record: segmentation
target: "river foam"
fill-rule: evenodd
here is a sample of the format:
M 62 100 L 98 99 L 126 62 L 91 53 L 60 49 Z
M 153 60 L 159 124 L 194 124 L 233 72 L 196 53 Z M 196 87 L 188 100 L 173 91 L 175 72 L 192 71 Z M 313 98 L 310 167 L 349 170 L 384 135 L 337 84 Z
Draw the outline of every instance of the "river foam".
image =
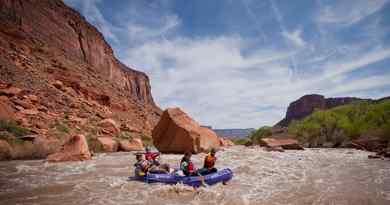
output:
M 254 148 L 248 148 L 241 146 L 236 146 L 218 152 L 217 167 L 221 168 L 230 167 L 234 173 L 233 179 L 226 185 L 218 184 L 212 187 L 195 189 L 181 184 L 174 185 L 152 184 L 147 184 L 137 181 L 128 180 L 128 176 L 133 175 L 134 154 L 130 153 L 99 154 L 89 161 L 81 162 L 48 163 L 42 160 L 0 162 L 0 204 L 59 204 L 189 204 L 193 205 L 202 204 L 223 204 L 227 205 L 240 204 L 384 204 L 390 204 L 390 164 L 388 160 L 372 160 L 367 158 L 368 153 L 363 151 L 346 149 L 307 149 L 303 151 L 267 152 L 258 147 Z M 162 160 L 173 165 L 177 166 L 181 155 L 163 155 Z M 193 161 L 199 167 L 205 154 L 193 155 Z

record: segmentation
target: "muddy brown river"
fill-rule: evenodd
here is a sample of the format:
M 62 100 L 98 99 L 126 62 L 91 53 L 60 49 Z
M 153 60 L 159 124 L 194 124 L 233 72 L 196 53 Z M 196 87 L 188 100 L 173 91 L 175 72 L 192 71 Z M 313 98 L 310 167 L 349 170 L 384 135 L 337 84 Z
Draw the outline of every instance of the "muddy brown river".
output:
M 0 162 L 0 204 L 135 204 L 189 204 L 193 205 L 202 204 L 223 204 L 227 205 L 240 204 L 286 204 L 303 205 L 308 204 L 367 205 L 371 204 L 380 205 L 390 204 L 390 161 L 378 159 L 367 159 L 368 152 L 348 149 L 306 149 L 305 151 L 267 152 L 259 148 L 247 148 L 240 146 L 236 146 L 218 152 L 217 168 L 230 167 L 234 173 L 233 179 L 226 185 L 219 184 L 206 188 L 194 189 L 184 185 L 147 184 L 137 181 L 129 181 L 127 177 L 133 175 L 134 154 L 130 153 L 99 154 L 89 161 L 82 162 L 48 163 L 42 160 Z M 162 161 L 177 165 L 181 155 L 162 155 Z M 200 167 L 204 154 L 193 155 L 193 162 Z

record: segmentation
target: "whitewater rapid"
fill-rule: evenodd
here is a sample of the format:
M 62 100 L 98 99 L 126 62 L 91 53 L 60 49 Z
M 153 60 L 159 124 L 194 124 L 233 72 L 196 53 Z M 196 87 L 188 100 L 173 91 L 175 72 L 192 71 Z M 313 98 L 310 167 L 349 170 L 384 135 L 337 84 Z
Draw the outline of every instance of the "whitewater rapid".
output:
M 307 149 L 303 151 L 267 152 L 258 147 L 254 148 L 248 148 L 241 146 L 235 146 L 216 153 L 218 157 L 217 168 L 230 167 L 234 173 L 233 179 L 226 185 L 220 184 L 206 188 L 195 189 L 182 185 L 147 184 L 137 181 L 129 181 L 127 177 L 133 175 L 134 154 L 130 153 L 97 154 L 92 160 L 83 162 L 47 163 L 42 160 L 0 162 L 0 204 L 173 204 L 223 204 L 227 205 L 240 204 L 335 204 L 340 205 L 349 204 L 353 205 L 366 204 L 390 204 L 390 161 L 377 159 L 367 159 L 368 152 L 349 149 Z M 176 166 L 182 155 L 163 155 L 161 160 Z M 192 156 L 195 165 L 200 166 L 204 155 L 200 154 Z

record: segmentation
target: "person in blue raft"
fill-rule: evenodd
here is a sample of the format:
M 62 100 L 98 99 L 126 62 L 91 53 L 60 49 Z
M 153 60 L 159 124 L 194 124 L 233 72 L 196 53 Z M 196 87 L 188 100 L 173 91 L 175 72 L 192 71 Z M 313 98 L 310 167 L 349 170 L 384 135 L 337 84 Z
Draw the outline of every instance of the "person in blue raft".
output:
M 226 168 L 218 171 L 215 167 L 216 159 L 216 150 L 213 149 L 205 158 L 203 168 L 199 169 L 196 169 L 193 162 L 191 160 L 192 152 L 186 152 L 181 160 L 179 169 L 169 169 L 169 167 L 157 166 L 155 162 L 151 160 L 146 160 L 142 153 L 137 153 L 136 156 L 137 161 L 135 164 L 135 174 L 138 178 L 140 180 L 150 183 L 158 182 L 168 184 L 174 184 L 181 183 L 195 187 L 203 186 L 207 187 L 214 184 L 221 182 L 224 184 L 228 181 L 233 177 L 233 172 L 228 168 Z
M 145 176 L 148 172 L 153 173 L 165 173 L 165 174 L 170 172 L 170 168 L 169 165 L 165 164 L 156 163 L 155 161 L 146 160 L 143 153 L 136 153 L 136 158 L 137 162 L 134 164 L 135 168 L 135 175 L 139 177 L 141 177 Z
M 214 167 L 217 159 L 215 155 L 216 154 L 216 150 L 215 149 L 211 149 L 210 153 L 205 157 L 204 162 L 203 168 L 196 170 L 191 160 L 192 153 L 190 152 L 185 153 L 180 163 L 180 168 L 186 177 L 187 176 L 202 176 L 217 172 L 218 170 Z
M 180 162 L 180 169 L 186 177 L 187 176 L 198 176 L 198 172 L 195 169 L 193 162 L 191 160 L 192 153 L 190 152 L 186 152 Z

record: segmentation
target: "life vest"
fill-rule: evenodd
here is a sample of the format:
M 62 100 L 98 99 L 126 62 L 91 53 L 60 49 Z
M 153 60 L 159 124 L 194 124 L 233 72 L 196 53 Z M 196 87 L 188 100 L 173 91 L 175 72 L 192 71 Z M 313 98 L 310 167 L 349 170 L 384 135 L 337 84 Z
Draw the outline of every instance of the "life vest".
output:
M 146 174 L 148 171 L 148 161 L 144 160 L 139 162 L 138 162 L 133 165 L 136 167 L 135 172 L 138 176 L 142 176 L 146 175 Z
M 209 153 L 205 158 L 204 165 L 205 168 L 210 168 L 214 167 L 216 161 L 216 157 L 215 156 L 211 156 Z
M 194 168 L 194 166 L 192 162 L 190 161 L 187 168 L 188 170 L 188 172 L 193 172 Z
M 157 152 L 146 152 L 145 155 L 145 159 L 149 161 L 154 160 L 159 156 L 159 153 Z

